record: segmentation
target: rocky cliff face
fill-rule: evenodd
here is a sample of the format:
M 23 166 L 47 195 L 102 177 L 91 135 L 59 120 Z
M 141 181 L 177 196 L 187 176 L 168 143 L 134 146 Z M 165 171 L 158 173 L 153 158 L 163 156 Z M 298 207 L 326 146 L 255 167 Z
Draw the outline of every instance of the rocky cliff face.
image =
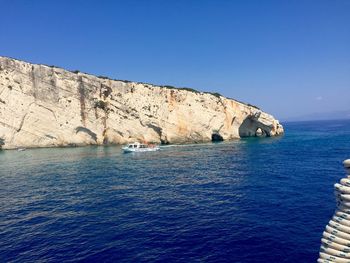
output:
M 147 142 L 168 143 L 202 142 L 217 139 L 227 140 L 247 136 L 271 136 L 283 134 L 283 127 L 270 115 L 254 107 L 218 95 L 182 89 L 171 88 L 133 82 L 112 80 L 79 72 L 75 73 L 60 68 L 28 63 L 5 57 L 0 57 L 0 144 L 3 149 L 8 149 L 20 147 L 43 147 L 98 144 L 122 144 L 138 140 Z

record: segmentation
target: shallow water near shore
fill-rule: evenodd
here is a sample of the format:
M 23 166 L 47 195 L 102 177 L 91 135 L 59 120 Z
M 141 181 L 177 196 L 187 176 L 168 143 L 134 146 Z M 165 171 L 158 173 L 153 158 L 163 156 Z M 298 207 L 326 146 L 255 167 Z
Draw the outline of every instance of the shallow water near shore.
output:
M 316 262 L 322 233 L 335 208 L 332 185 L 345 175 L 341 162 L 350 156 L 350 121 L 289 122 L 284 125 L 287 135 L 275 138 L 251 138 L 222 143 L 162 147 L 161 151 L 156 152 L 123 154 L 118 146 L 45 149 L 34 149 L 21 152 L 13 151 L 0 151 L 0 262 L 31 262 L 40 260 L 44 262 L 203 262 Z

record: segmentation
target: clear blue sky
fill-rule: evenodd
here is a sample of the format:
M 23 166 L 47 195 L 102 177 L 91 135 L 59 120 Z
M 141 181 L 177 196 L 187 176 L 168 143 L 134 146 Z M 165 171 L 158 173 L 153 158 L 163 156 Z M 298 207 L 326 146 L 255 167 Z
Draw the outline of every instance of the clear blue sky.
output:
M 214 91 L 258 106 L 281 119 L 311 113 L 350 109 L 350 0 L 299 0 L 253 1 L 200 0 L 96 1 L 63 1 L 30 1 L 0 0 L 0 55 L 13 57 L 32 62 L 59 66 L 114 78 L 194 88 L 205 91 Z

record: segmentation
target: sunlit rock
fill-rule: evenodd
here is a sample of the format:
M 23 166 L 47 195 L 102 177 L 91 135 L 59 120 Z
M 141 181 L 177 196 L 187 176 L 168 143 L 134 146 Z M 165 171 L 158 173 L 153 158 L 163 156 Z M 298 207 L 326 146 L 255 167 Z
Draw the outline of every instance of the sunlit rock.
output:
M 275 136 L 283 133 L 283 126 L 270 115 L 253 106 L 242 103 L 235 100 L 226 98 L 218 94 L 205 93 L 185 88 L 179 89 L 167 86 L 158 86 L 149 84 L 109 79 L 105 77 L 98 77 L 76 71 L 72 72 L 57 67 L 32 64 L 5 57 L 0 57 L 0 147 L 7 149 L 21 147 L 44 147 L 78 145 L 122 144 L 135 141 L 143 141 L 159 143 L 205 142 L 219 139 L 228 140 L 248 136 L 256 136 L 258 128 L 265 136 Z

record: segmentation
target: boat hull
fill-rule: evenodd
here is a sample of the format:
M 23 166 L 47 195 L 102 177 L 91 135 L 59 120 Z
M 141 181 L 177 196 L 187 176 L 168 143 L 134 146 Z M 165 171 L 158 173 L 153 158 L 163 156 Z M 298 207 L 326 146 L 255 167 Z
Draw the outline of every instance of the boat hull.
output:
M 152 152 L 160 150 L 160 148 L 159 147 L 149 148 L 133 148 L 123 147 L 122 149 L 124 153 L 140 152 Z

